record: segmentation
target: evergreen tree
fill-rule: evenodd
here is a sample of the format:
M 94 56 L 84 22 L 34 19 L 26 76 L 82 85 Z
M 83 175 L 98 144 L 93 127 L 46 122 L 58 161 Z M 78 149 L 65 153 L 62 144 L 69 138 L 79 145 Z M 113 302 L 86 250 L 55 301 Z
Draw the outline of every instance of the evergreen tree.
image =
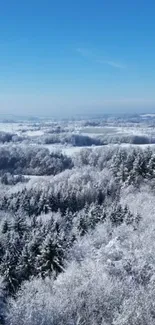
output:
M 22 237 L 24 233 L 25 231 L 26 233 L 27 227 L 26 223 L 24 219 L 25 218 L 20 217 L 22 216 L 17 215 L 13 217 L 15 218 L 14 219 L 12 227 L 15 232 L 18 233 L 19 236 Z
M 25 244 L 24 249 L 23 247 L 22 253 L 18 261 L 17 271 L 18 277 L 19 280 L 20 278 L 20 282 L 27 280 L 32 276 L 35 276 L 37 274 L 35 268 L 35 260 L 36 256 L 32 254 L 32 253 L 29 248 L 29 245 Z
M 40 256 L 38 256 L 38 265 L 39 273 L 40 273 L 42 277 L 49 276 L 54 272 L 56 275 L 62 271 L 63 269 L 63 249 L 56 238 L 52 238 L 50 237 L 52 236 L 48 235 L 42 245 L 40 251 Z

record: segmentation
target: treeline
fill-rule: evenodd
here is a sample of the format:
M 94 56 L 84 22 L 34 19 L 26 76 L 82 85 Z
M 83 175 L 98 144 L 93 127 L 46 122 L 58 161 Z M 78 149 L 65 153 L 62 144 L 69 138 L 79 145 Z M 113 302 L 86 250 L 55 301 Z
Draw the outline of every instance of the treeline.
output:
M 72 165 L 76 166 L 70 170 L 67 170 L 49 180 L 47 179 L 41 181 L 40 185 L 32 187 L 33 188 L 26 187 L 19 191 L 15 191 L 12 193 L 8 192 L 1 196 L 0 209 L 7 211 L 11 211 L 15 213 L 22 210 L 30 216 L 37 216 L 43 213 L 55 212 L 59 210 L 63 213 L 67 211 L 75 212 L 83 209 L 85 205 L 97 202 L 97 204 L 107 204 L 112 201 L 117 197 L 119 198 L 122 185 L 129 186 L 129 185 L 138 186 L 143 182 L 147 182 L 152 181 L 155 177 L 155 155 L 149 148 L 145 150 L 130 148 L 130 151 L 124 148 L 116 149 L 118 148 L 111 149 L 107 149 L 93 150 L 89 149 L 83 150 L 71 160 L 69 160 L 70 164 L 68 165 L 69 169 Z
M 155 136 L 141 135 L 131 135 L 119 134 L 121 135 L 113 134 L 107 134 L 92 136 L 78 134 L 60 133 L 62 132 L 58 133 L 54 133 L 49 135 L 43 135 L 42 138 L 37 138 L 34 140 L 41 144 L 61 144 L 65 145 L 66 144 L 74 146 L 87 146 L 96 145 L 96 146 L 112 144 L 133 144 L 137 145 L 148 144 L 155 144 Z
M 90 325 L 117 325 L 154 324 L 154 298 L 155 286 L 154 279 L 155 261 L 154 215 L 143 218 L 140 210 L 132 209 L 130 204 L 123 203 L 123 195 L 128 191 L 133 193 L 138 202 L 142 186 L 146 186 L 154 196 L 155 154 L 151 149 L 106 147 L 95 149 L 84 149 L 71 159 L 59 154 L 50 154 L 48 150 L 31 146 L 25 149 L 17 147 L 1 149 L 0 161 L 7 162 L 5 169 L 1 168 L 3 178 L 4 171 L 9 173 L 11 166 L 17 171 L 17 160 L 22 171 L 54 176 L 19 186 L 9 185 L 5 192 L 1 191 L 0 212 L 0 323 L 7 325 L 75 325 L 79 324 Z M 51 173 L 51 163 L 55 170 Z
M 107 135 L 100 135 L 99 137 L 100 139 L 105 145 L 110 144 L 133 144 L 138 145 L 155 144 L 155 136 L 141 135 L 131 135 L 119 134 L 121 135 L 113 134 L 109 134 Z
M 0 170 L 1 176 L 5 172 L 9 172 L 13 174 L 39 175 L 54 175 L 66 169 L 74 167 L 70 158 L 60 153 L 50 153 L 48 149 L 36 147 L 37 146 L 13 146 L 9 145 L 11 146 L 6 146 L 0 147 Z
M 53 144 L 57 143 L 64 144 L 68 144 L 74 146 L 78 146 L 78 147 L 95 145 L 96 146 L 100 145 L 104 145 L 104 142 L 100 139 L 96 137 L 90 137 L 85 135 L 75 134 L 65 134 L 62 133 L 58 134 L 54 134 L 46 136 L 43 137 L 40 141 L 45 144 Z
M 23 211 L 30 216 L 37 216 L 43 213 L 48 213 L 51 211 L 55 212 L 59 210 L 63 213 L 67 211 L 75 212 L 81 210 L 86 204 L 90 204 L 94 202 L 101 204 L 108 198 L 112 200 L 119 191 L 119 187 L 112 177 L 112 175 L 104 172 L 103 174 L 95 169 L 91 168 L 83 168 L 83 172 L 81 169 L 73 169 L 70 171 L 66 171 L 54 177 L 50 180 L 41 180 L 41 182 L 36 188 L 36 184 L 29 189 L 29 185 L 20 191 L 7 192 L 2 196 L 1 194 L 0 209 L 14 212 Z
M 8 172 L 7 172 L 3 174 L 1 178 L 1 184 L 8 185 L 15 185 L 19 183 L 25 183 L 29 181 L 30 180 L 29 177 L 26 177 L 22 175 L 14 175 Z
M 3 143 L 15 142 L 13 143 L 21 142 L 25 140 L 25 138 L 18 135 L 14 133 L 6 132 L 2 132 L 1 130 L 0 135 L 0 143 L 5 144 Z
M 119 147 L 108 148 L 96 150 L 86 149 L 88 150 L 82 150 L 79 154 L 74 161 L 75 166 L 85 165 L 88 166 L 88 165 L 93 166 L 101 170 L 105 168 L 112 172 L 114 179 L 120 183 L 124 183 L 127 185 L 137 185 L 146 180 L 154 179 L 155 175 L 155 151 L 150 148 L 149 146 L 144 150 L 139 147 L 132 146 L 127 148 Z
M 78 147 L 91 146 L 93 145 L 96 146 L 112 144 L 124 144 L 122 143 L 139 145 L 146 144 L 155 144 L 155 135 L 143 135 L 121 134 L 113 133 L 109 134 L 109 133 L 101 135 L 95 135 L 97 136 L 91 135 L 75 134 L 73 129 L 71 127 L 63 128 L 59 126 L 56 126 L 51 129 L 47 129 L 47 130 L 43 128 L 44 133 L 41 137 L 39 136 L 27 136 L 29 135 L 21 136 L 8 132 L 0 132 L 0 143 L 4 144 L 11 143 L 15 144 L 18 143 L 22 143 L 26 145 L 31 144 L 42 144 L 40 145 L 49 144 L 56 144 L 69 145 Z M 20 130 L 24 133 L 27 132 L 27 129 L 23 130 L 24 129 Z M 36 131 L 36 129 L 32 128 L 31 131 Z M 38 127 L 37 130 L 41 130 L 43 129 Z M 93 126 L 95 126 L 95 122 L 92 122 Z M 104 125 L 100 127 L 104 127 Z M 106 127 L 109 125 L 105 126 Z

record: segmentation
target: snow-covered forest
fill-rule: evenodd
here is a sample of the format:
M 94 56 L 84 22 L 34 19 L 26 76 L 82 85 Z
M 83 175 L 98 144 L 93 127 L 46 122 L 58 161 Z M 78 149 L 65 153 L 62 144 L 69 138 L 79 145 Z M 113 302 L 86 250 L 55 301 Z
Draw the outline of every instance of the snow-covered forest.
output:
M 45 120 L 12 122 L 6 121 L 0 124 L 0 324 L 12 325 L 155 325 L 155 160 L 155 116 L 141 116 L 107 117 L 102 118 L 55 121 Z

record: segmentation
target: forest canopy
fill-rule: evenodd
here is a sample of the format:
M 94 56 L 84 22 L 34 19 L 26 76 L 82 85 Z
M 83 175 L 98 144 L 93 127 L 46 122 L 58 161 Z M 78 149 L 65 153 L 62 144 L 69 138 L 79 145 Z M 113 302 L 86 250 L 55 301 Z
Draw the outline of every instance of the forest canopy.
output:
M 1 190 L 0 211 L 0 274 L 1 278 L 0 297 L 0 317 L 2 324 L 11 325 L 29 325 L 84 324 L 101 325 L 154 324 L 154 251 L 154 211 L 155 171 L 155 152 L 150 148 L 142 149 L 138 147 L 123 148 L 119 147 L 107 147 L 92 149 L 84 149 L 70 158 L 60 153 L 51 153 L 46 149 L 34 147 L 13 147 L 7 146 L 0 149 Z M 37 178 L 30 179 L 32 175 L 43 175 Z

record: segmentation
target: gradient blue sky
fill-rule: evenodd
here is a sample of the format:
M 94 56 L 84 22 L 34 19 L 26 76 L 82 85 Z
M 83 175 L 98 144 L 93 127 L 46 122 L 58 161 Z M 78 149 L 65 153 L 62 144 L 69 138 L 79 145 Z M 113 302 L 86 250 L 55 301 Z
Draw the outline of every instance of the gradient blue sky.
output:
M 1 0 L 0 5 L 0 113 L 29 114 L 38 114 L 42 115 L 88 113 L 118 112 L 155 111 L 155 0 L 80 0 L 76 1 L 70 0 L 30 0 L 25 1 L 13 0 Z

